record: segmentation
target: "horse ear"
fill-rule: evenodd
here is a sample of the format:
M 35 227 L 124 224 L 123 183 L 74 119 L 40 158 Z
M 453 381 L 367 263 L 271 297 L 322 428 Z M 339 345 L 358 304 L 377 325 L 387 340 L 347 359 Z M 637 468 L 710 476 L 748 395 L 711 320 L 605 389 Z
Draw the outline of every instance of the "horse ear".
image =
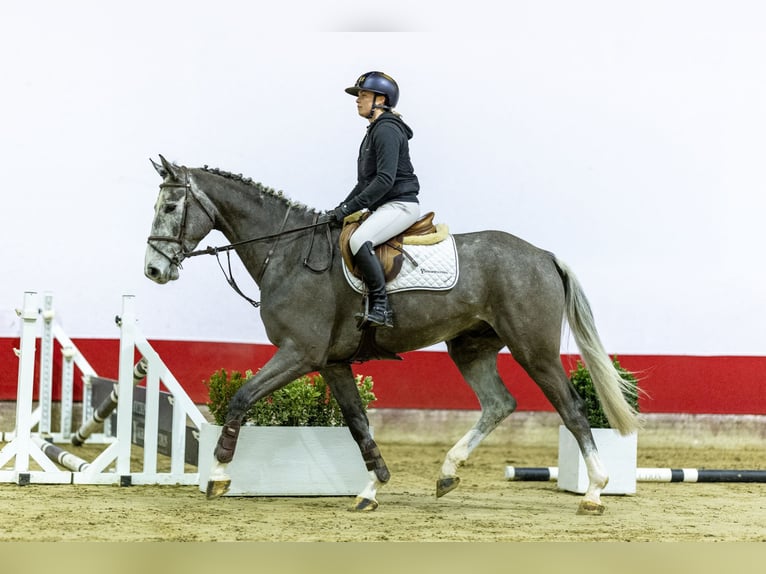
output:
M 168 174 L 168 173 L 163 166 L 155 162 L 154 160 L 150 158 L 150 160 L 154 168 L 161 177 L 165 178 Z
M 161 165 L 159 166 L 154 162 L 152 162 L 158 172 L 164 178 L 171 178 L 177 180 L 179 179 L 177 174 L 178 168 L 170 163 L 163 155 L 159 154 Z

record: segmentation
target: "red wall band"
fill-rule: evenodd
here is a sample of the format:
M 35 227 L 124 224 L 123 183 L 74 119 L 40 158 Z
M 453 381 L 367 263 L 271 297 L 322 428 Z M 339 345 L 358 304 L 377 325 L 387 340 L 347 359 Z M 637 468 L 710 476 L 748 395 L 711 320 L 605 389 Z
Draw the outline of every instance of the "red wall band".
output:
M 618 355 L 620 364 L 639 378 L 639 385 L 648 395 L 640 399 L 641 411 L 648 413 L 733 414 L 766 415 L 766 387 L 763 383 L 763 374 L 766 370 L 766 357 L 736 356 L 637 355 Z M 478 401 L 446 353 L 438 351 L 414 351 L 403 355 L 404 362 L 376 361 L 354 365 L 354 373 L 372 376 L 377 400 L 372 406 L 378 408 L 455 409 L 479 409 Z M 207 400 L 207 392 L 203 382 L 217 369 L 245 371 L 249 369 L 256 371 L 276 352 L 273 346 L 261 344 L 152 340 L 151 344 L 194 401 L 203 405 Z M 508 354 L 500 354 L 498 371 L 517 400 L 519 411 L 553 411 L 551 406 L 538 388 Z M 117 379 L 119 344 L 117 339 L 83 339 L 72 340 L 99 375 Z M 17 338 L 0 338 L 0 354 L 3 358 L 0 371 L 0 400 L 11 401 L 16 399 L 18 361 L 12 351 L 20 344 Z M 58 389 L 62 359 L 57 343 L 54 352 L 54 388 Z M 562 355 L 562 361 L 567 371 L 574 369 L 577 355 Z M 80 398 L 81 383 L 80 374 L 76 373 L 76 401 Z

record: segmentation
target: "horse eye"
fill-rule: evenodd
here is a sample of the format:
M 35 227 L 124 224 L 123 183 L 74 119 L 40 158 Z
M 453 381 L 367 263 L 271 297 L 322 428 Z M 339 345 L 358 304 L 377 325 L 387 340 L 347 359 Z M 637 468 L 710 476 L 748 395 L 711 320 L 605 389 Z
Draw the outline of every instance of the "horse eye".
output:
M 176 209 L 177 205 L 175 204 L 169 203 L 164 206 L 163 211 L 165 214 L 169 214 L 174 212 Z

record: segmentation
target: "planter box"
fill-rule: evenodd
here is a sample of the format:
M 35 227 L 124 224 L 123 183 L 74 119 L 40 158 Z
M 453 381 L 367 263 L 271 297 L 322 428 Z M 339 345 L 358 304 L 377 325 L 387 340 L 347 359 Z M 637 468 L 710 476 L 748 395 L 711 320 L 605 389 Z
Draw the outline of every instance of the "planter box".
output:
M 359 494 L 368 483 L 369 477 L 359 449 L 347 427 L 276 427 L 242 426 L 235 455 L 228 468 L 232 481 L 228 496 L 350 496 Z M 199 489 L 205 492 L 210 471 L 214 460 L 213 452 L 221 430 L 219 425 L 203 424 L 200 430 L 199 451 Z
M 592 431 L 601 460 L 609 476 L 609 481 L 602 494 L 635 494 L 636 490 L 637 455 L 637 433 L 622 437 L 615 429 L 596 428 Z M 558 471 L 558 485 L 560 489 L 582 494 L 586 492 L 589 483 L 585 463 L 574 436 L 562 424 L 559 434 Z

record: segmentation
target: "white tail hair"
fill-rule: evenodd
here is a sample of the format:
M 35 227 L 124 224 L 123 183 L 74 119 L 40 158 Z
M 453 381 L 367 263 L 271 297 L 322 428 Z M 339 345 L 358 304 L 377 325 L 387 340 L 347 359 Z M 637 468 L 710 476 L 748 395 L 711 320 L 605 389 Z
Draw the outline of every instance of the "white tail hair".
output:
M 558 267 L 565 287 L 566 297 L 566 317 L 584 363 L 590 373 L 593 384 L 602 407 L 612 427 L 624 435 L 633 433 L 641 427 L 642 421 L 637 411 L 628 402 L 624 396 L 635 396 L 637 391 L 631 381 L 625 379 L 614 365 L 600 340 L 590 306 L 580 283 L 569 267 L 554 256 L 555 263 Z

